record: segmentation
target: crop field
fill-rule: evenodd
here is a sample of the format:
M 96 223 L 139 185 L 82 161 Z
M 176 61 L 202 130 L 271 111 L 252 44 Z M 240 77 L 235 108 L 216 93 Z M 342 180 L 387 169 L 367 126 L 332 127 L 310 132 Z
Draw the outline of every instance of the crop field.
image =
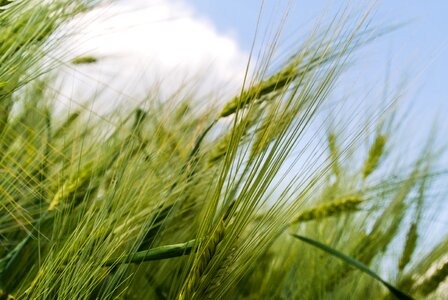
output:
M 347 93 L 342 101 L 334 97 L 350 68 L 365 57 L 357 55 L 396 27 L 372 28 L 370 24 L 375 6 L 355 15 L 342 12 L 305 35 L 295 47 L 279 53 L 278 38 L 275 34 L 261 53 L 252 53 L 258 60 L 251 61 L 236 93 L 212 103 L 181 85 L 161 101 L 155 88 L 127 109 L 111 107 L 102 111 L 88 109 L 97 99 L 90 99 L 85 105 L 61 105 L 57 81 L 59 69 L 63 67 L 75 68 L 98 64 L 103 58 L 89 55 L 70 57 L 64 53 L 72 31 L 66 24 L 94 9 L 98 1 L 72 0 L 36 1 L 0 0 L 0 299 L 373 299 L 448 299 L 447 170 L 443 160 L 448 139 L 434 124 L 420 124 L 427 132 L 421 136 L 414 135 L 409 126 L 419 121 L 410 117 L 402 86 L 389 86 L 390 92 L 376 102 Z

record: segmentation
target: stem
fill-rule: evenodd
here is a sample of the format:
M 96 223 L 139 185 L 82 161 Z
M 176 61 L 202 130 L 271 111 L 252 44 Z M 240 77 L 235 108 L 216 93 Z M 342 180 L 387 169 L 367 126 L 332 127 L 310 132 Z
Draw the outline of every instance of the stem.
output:
M 102 266 L 111 266 L 119 264 L 138 263 L 149 261 L 159 260 L 177 257 L 190 254 L 197 240 L 194 239 L 187 242 L 171 245 L 167 245 L 143 251 L 138 252 L 122 258 L 112 259 L 106 261 Z

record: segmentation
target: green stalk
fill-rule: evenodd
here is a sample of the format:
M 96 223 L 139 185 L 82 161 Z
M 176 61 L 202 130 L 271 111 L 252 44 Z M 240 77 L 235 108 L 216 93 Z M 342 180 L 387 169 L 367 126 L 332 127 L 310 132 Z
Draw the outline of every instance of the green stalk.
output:
M 194 239 L 187 242 L 183 243 L 162 246 L 143 251 L 138 252 L 122 258 L 111 259 L 106 261 L 102 266 L 111 266 L 121 264 L 138 263 L 157 260 L 167 259 L 181 256 L 190 254 L 197 240 Z
M 413 298 L 398 289 L 391 284 L 382 279 L 379 275 L 374 272 L 365 265 L 359 261 L 340 252 L 335 249 L 328 246 L 312 239 L 302 236 L 296 234 L 292 234 L 292 236 L 302 241 L 322 250 L 342 260 L 346 263 L 352 266 L 365 273 L 382 283 L 395 297 L 400 300 L 412 300 Z

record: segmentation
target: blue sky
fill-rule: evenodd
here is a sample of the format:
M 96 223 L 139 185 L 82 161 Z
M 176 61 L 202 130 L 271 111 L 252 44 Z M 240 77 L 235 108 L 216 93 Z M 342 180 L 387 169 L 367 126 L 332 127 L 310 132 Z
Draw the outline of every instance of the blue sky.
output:
M 402 28 L 382 38 L 371 45 L 360 60 L 360 64 L 369 70 L 369 75 L 363 77 L 366 82 L 379 80 L 385 76 L 387 62 L 391 62 L 392 78 L 396 80 L 405 76 L 410 76 L 414 88 L 412 97 L 419 110 L 425 110 L 425 118 L 430 118 L 431 114 L 448 114 L 448 97 L 445 88 L 448 83 L 446 72 L 448 68 L 448 37 L 446 33 L 448 29 L 448 1 L 442 0 L 427 1 L 413 0 L 399 1 L 378 1 L 373 17 L 373 27 L 377 27 L 404 22 L 410 22 Z M 244 50 L 249 51 L 254 36 L 256 20 L 260 10 L 260 0 L 230 1 L 187 0 L 195 9 L 200 16 L 205 16 L 211 20 L 219 32 L 235 37 Z M 317 20 L 322 15 L 332 16 L 347 4 L 347 7 L 355 12 L 367 9 L 372 1 L 364 1 L 360 4 L 353 1 L 339 1 L 321 0 L 311 1 L 297 0 L 292 2 L 286 29 L 287 35 L 301 35 L 306 34 L 306 29 L 294 31 L 295 28 L 305 28 Z M 271 22 L 270 15 L 274 12 L 283 12 L 289 1 L 267 0 L 264 3 L 264 24 Z
M 444 0 L 423 1 L 419 0 L 379 1 L 373 13 L 371 26 L 375 28 L 400 23 L 407 23 L 403 27 L 377 40 L 358 53 L 355 66 L 347 75 L 348 80 L 341 81 L 349 87 L 356 84 L 361 88 L 377 90 L 372 96 L 380 96 L 386 80 L 387 69 L 390 73 L 390 91 L 400 90 L 399 83 L 405 80 L 407 91 L 405 105 L 412 107 L 410 123 L 403 126 L 403 137 L 412 145 L 421 145 L 436 119 L 441 144 L 445 145 L 448 141 L 444 136 L 448 126 L 448 77 L 446 73 L 448 69 L 448 1 Z M 253 40 L 257 19 L 260 9 L 261 0 L 231 1 L 187 0 L 194 8 L 199 16 L 206 17 L 212 21 L 218 32 L 232 36 L 245 51 L 249 51 Z M 312 1 L 296 0 L 290 10 L 285 32 L 285 36 L 304 36 L 321 16 L 328 19 L 346 6 L 355 14 L 367 10 L 371 1 L 342 1 L 318 0 Z M 285 11 L 288 1 L 264 0 L 263 29 L 276 23 L 270 16 L 280 15 Z M 437 232 L 446 232 L 446 205 L 441 207 L 444 213 L 431 221 L 431 228 Z M 402 147 L 406 152 L 400 153 L 396 158 L 416 156 L 415 146 Z M 448 155 L 444 155 L 440 168 L 444 169 L 448 164 Z M 445 186 L 447 182 L 441 182 L 441 187 Z M 361 91 L 358 96 L 363 96 Z
M 377 90 L 371 96 L 381 98 L 386 79 L 386 75 L 389 70 L 390 92 L 401 89 L 399 83 L 405 80 L 406 84 L 405 105 L 410 107 L 410 121 L 402 126 L 401 136 L 395 139 L 399 144 L 400 153 L 396 153 L 397 161 L 408 158 L 414 159 L 419 152 L 415 150 L 423 144 L 432 126 L 436 121 L 439 140 L 438 146 L 445 146 L 448 141 L 445 133 L 448 129 L 448 75 L 448 0 L 423 1 L 419 0 L 399 0 L 387 1 L 378 1 L 372 20 L 372 28 L 406 22 L 405 26 L 377 40 L 358 53 L 355 66 L 342 81 L 342 90 L 351 88 L 355 84 L 361 92 L 355 93 L 353 101 L 362 101 L 366 90 Z M 249 51 L 253 40 L 257 19 L 260 9 L 260 0 L 229 1 L 187 0 L 194 8 L 199 16 L 206 17 L 215 25 L 219 33 L 231 35 L 245 51 Z M 344 4 L 355 14 L 364 11 L 372 1 L 295 0 L 289 11 L 288 22 L 285 29 L 285 36 L 304 36 L 320 17 L 328 19 L 342 9 Z M 430 229 L 427 233 L 432 243 L 436 243 L 435 232 L 442 236 L 447 233 L 447 221 L 448 207 L 445 200 L 446 176 L 437 182 L 441 206 L 435 207 L 438 213 L 432 210 L 424 220 Z M 264 0 L 263 29 L 276 23 L 270 16 L 280 15 L 286 8 L 288 1 L 276 0 Z M 445 170 L 448 165 L 448 155 L 444 155 L 439 162 L 438 168 Z
M 372 17 L 373 21 L 372 26 L 380 28 L 385 25 L 406 22 L 410 22 L 400 29 L 381 38 L 360 53 L 358 60 L 359 65 L 354 69 L 353 78 L 362 82 L 356 84 L 381 89 L 384 84 L 388 62 L 390 62 L 391 90 L 405 77 L 408 81 L 409 86 L 408 102 L 413 108 L 413 126 L 407 125 L 407 138 L 411 140 L 418 131 L 424 136 L 437 117 L 439 126 L 439 135 L 442 143 L 448 142 L 448 138 L 443 138 L 448 127 L 448 95 L 447 91 L 448 81 L 448 1 L 444 0 L 425 1 L 417 0 L 403 0 L 399 1 L 379 1 Z M 249 50 L 253 39 L 255 26 L 260 7 L 260 1 L 256 0 L 242 1 L 226 1 L 188 0 L 200 14 L 204 15 L 211 19 L 220 32 L 227 33 L 235 37 L 243 49 Z M 293 28 L 306 28 L 321 16 L 326 14 L 330 16 L 342 8 L 342 3 L 349 3 L 348 7 L 356 11 L 367 9 L 368 5 L 354 5 L 353 2 L 321 0 L 309 1 L 298 0 L 290 10 L 289 21 L 286 30 L 287 34 L 305 35 L 307 29 L 294 32 Z M 286 1 L 267 0 L 263 3 L 266 17 L 270 12 L 284 9 Z M 446 223 L 441 220 L 446 219 L 446 212 L 432 226 L 433 230 L 446 233 Z M 446 154 L 441 161 L 448 162 Z M 365 3 L 371 3 L 371 1 L 359 1 Z
M 85 52 L 104 57 L 110 61 L 114 58 L 114 68 L 119 69 L 122 62 L 123 72 L 139 73 L 155 69 L 160 71 L 160 76 L 173 75 L 174 66 L 184 66 L 184 71 L 205 68 L 213 62 L 219 83 L 236 77 L 235 86 L 240 80 L 254 36 L 257 18 L 261 7 L 261 0 L 118 0 L 111 6 L 98 9 L 91 20 L 84 22 L 83 26 L 90 38 L 76 44 Z M 374 88 L 381 89 L 386 77 L 386 69 L 390 70 L 391 90 L 402 80 L 407 79 L 410 100 L 424 115 L 424 120 L 429 123 L 436 115 L 443 120 L 448 113 L 448 97 L 444 88 L 447 82 L 445 72 L 448 68 L 448 36 L 445 32 L 448 28 L 448 1 L 442 0 L 423 1 L 419 0 L 383 1 L 377 3 L 372 19 L 371 28 L 379 28 L 393 24 L 408 22 L 404 27 L 381 38 L 358 52 L 355 66 L 349 75 L 359 84 L 363 84 L 366 89 Z M 275 32 L 281 17 L 290 3 L 288 20 L 284 32 L 284 37 L 299 38 L 304 37 L 319 19 L 328 20 L 346 6 L 355 16 L 367 9 L 374 1 L 306 0 L 265 0 L 263 10 L 261 32 L 266 29 Z M 136 58 L 133 65 L 129 67 L 130 57 Z
M 148 92 L 148 85 L 153 84 L 165 94 L 171 93 L 186 82 L 203 83 L 200 88 L 210 104 L 223 102 L 240 90 L 249 52 L 255 33 L 257 19 L 261 8 L 262 0 L 117 0 L 108 5 L 101 6 L 81 21 L 83 33 L 80 40 L 69 43 L 78 47 L 73 55 L 91 54 L 100 58 L 100 64 L 75 69 L 69 92 L 75 91 L 75 95 L 68 95 L 70 99 L 90 98 L 92 89 L 84 88 L 85 84 L 93 84 L 85 75 L 94 75 L 96 84 L 115 88 L 108 89 L 107 106 L 100 102 L 99 107 L 111 107 L 110 99 L 117 99 L 117 103 L 132 107 L 131 101 L 137 102 Z M 348 97 L 361 104 L 367 96 L 381 102 L 387 77 L 389 94 L 404 91 L 403 106 L 411 108 L 411 122 L 403 126 L 409 140 L 425 136 L 436 120 L 440 134 L 448 130 L 448 96 L 444 87 L 448 83 L 445 73 L 448 68 L 448 35 L 444 34 L 448 26 L 446 15 L 448 11 L 448 1 L 442 0 L 425 1 L 415 0 L 388 1 L 382 0 L 377 3 L 371 17 L 370 28 L 382 29 L 386 26 L 407 22 L 404 26 L 369 44 L 355 54 L 354 64 L 344 76 L 337 87 L 339 98 Z M 299 40 L 309 34 L 318 21 L 326 21 L 345 8 L 355 17 L 363 13 L 372 5 L 373 1 L 299 0 L 265 0 L 263 4 L 259 41 L 263 37 L 263 33 L 270 30 L 271 34 L 277 31 L 280 20 L 287 10 L 289 14 L 283 33 L 285 38 Z M 207 95 L 220 91 L 224 95 Z

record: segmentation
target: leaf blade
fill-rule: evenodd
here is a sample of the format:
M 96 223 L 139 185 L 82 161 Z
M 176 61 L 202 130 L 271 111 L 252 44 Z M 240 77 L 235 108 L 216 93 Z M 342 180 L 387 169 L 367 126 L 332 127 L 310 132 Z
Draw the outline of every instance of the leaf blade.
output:
M 194 239 L 187 242 L 178 244 L 168 245 L 158 247 L 147 250 L 137 252 L 131 255 L 120 258 L 112 259 L 106 261 L 102 266 L 110 266 L 119 264 L 138 263 L 149 261 L 167 259 L 187 255 L 191 252 L 196 242 Z
M 340 259 L 356 268 L 382 283 L 397 299 L 402 300 L 413 300 L 413 298 L 408 295 L 381 278 L 380 276 L 371 270 L 365 265 L 359 261 L 340 252 L 324 244 L 312 239 L 300 235 L 294 234 L 290 234 L 294 237 L 302 241 L 322 250 Z

